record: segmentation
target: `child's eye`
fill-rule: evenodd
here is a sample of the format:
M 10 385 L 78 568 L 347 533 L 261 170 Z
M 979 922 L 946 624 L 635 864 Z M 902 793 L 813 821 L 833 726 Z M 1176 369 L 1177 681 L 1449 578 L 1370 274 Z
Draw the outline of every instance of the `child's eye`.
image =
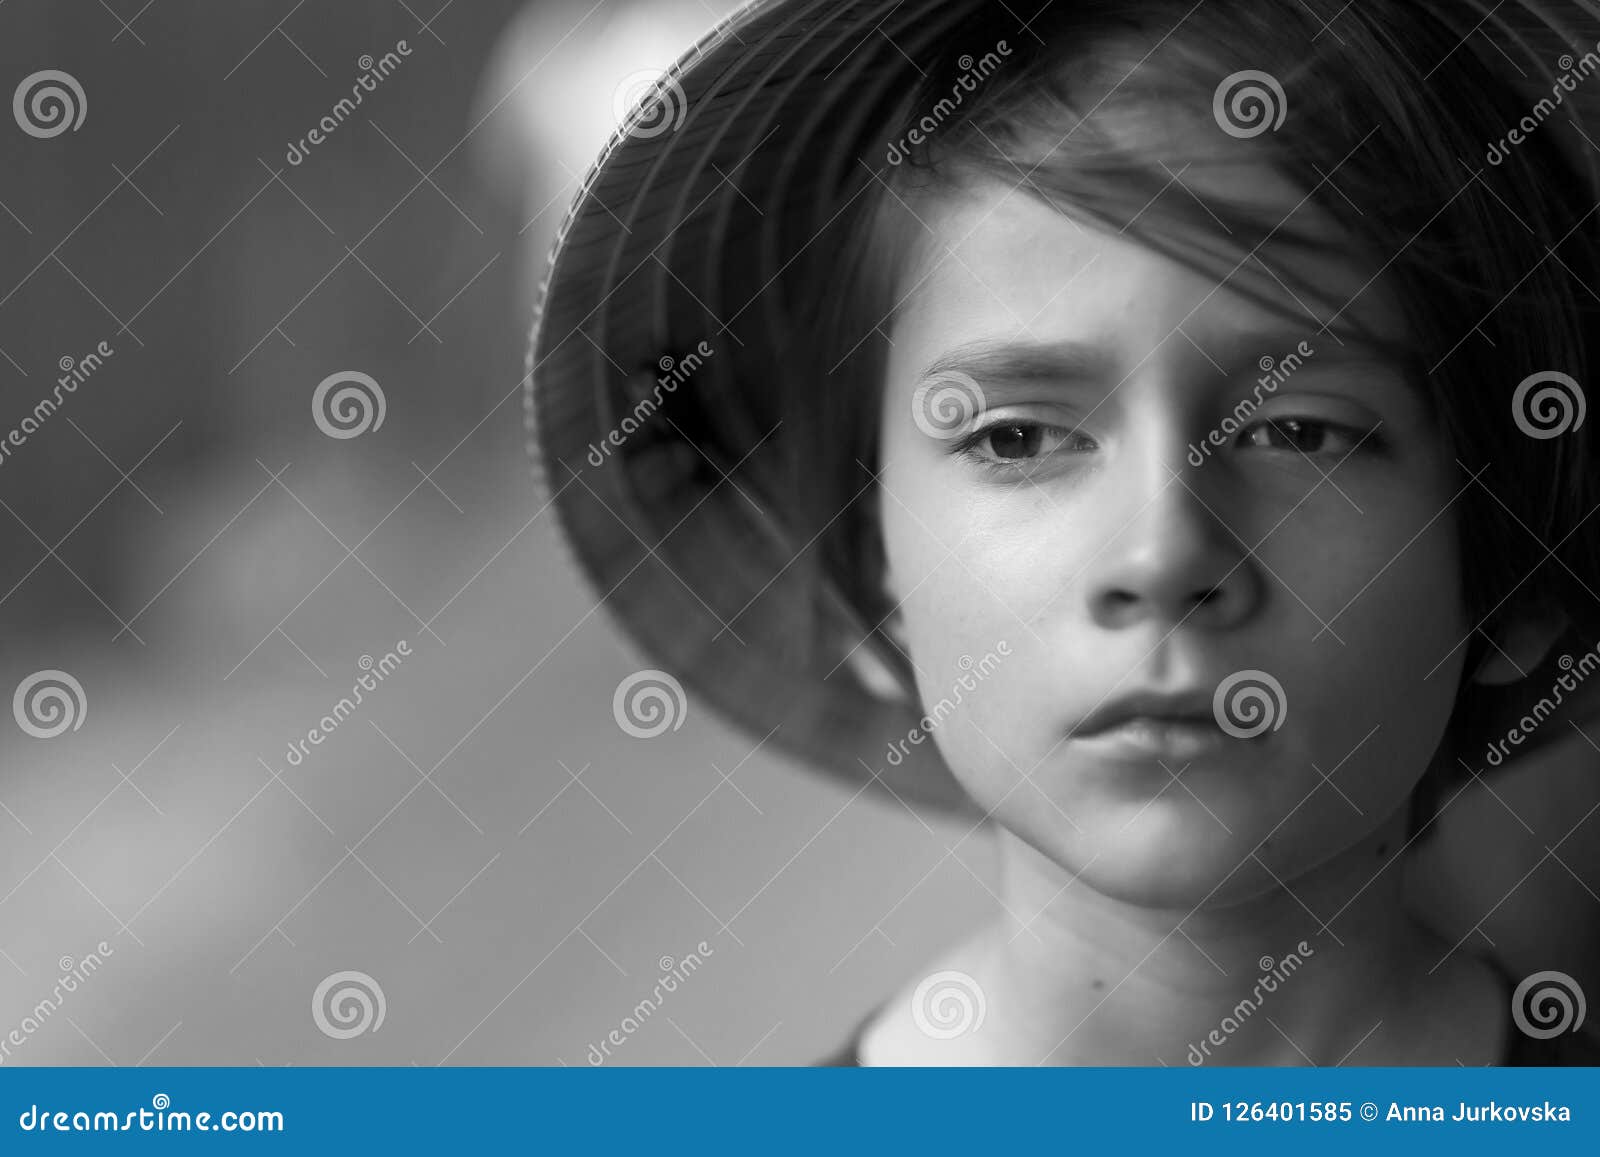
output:
M 957 451 L 988 465 L 1004 468 L 1008 466 L 1025 466 L 1063 450 L 1070 452 L 1092 451 L 1097 448 L 1093 440 L 1073 430 L 1032 421 L 1004 420 L 976 430 L 957 446 Z
M 1265 420 L 1240 432 L 1241 444 L 1258 448 L 1293 450 L 1303 454 L 1346 454 L 1363 441 L 1368 433 L 1338 423 L 1308 418 L 1278 418 Z

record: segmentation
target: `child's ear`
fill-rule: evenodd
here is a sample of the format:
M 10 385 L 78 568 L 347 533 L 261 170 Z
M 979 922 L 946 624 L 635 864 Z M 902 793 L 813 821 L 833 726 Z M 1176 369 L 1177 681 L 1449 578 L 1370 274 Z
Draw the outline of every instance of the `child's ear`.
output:
M 910 650 L 905 626 L 900 584 L 893 573 L 892 565 L 881 545 L 881 536 L 878 554 L 879 577 L 878 588 L 885 606 L 891 608 L 882 622 L 882 630 L 893 640 L 900 650 L 909 656 Z
M 908 645 L 904 627 L 903 612 L 898 604 L 894 604 L 893 609 L 882 625 L 882 629 L 895 643 L 903 651 L 908 653 Z
M 896 658 L 882 654 L 870 639 L 865 641 L 849 655 L 849 664 L 866 688 L 878 699 L 894 702 L 914 702 L 915 696 L 896 672 Z
M 874 540 L 875 548 L 872 552 L 876 568 L 876 586 L 885 606 L 892 608 L 879 624 L 879 629 L 902 654 L 894 656 L 881 653 L 882 641 L 865 640 L 851 657 L 852 666 L 870 691 L 880 699 L 902 702 L 915 702 L 915 692 L 906 683 L 904 656 L 909 654 L 901 609 L 895 593 L 896 589 L 879 535 Z
M 1570 622 L 1564 611 L 1551 606 L 1535 607 L 1524 605 L 1510 612 L 1492 634 L 1489 649 L 1473 675 L 1473 682 L 1489 685 L 1503 685 L 1518 682 L 1542 663 Z

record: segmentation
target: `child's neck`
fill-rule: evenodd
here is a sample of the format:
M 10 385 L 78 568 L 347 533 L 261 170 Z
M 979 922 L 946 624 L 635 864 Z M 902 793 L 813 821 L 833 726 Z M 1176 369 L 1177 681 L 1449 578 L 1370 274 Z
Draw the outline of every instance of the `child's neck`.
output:
M 1108 1036 L 1152 1051 L 1142 1063 L 1186 1064 L 1190 1046 L 1225 1063 L 1280 1063 L 1298 1048 L 1318 1064 L 1338 1062 L 1383 1015 L 1374 999 L 1390 994 L 1418 947 L 1401 903 L 1402 872 L 1392 857 L 1405 840 L 1403 818 L 1308 874 L 1241 905 L 1195 912 L 1152 910 L 1110 899 L 1071 877 L 1013 835 L 1001 831 L 1002 897 L 1011 913 L 997 947 L 997 982 L 1025 996 L 1041 1062 L 1058 1063 L 1092 1052 Z M 1247 997 L 1255 1004 L 1258 979 L 1273 972 L 1294 952 L 1293 967 L 1253 1011 L 1237 1007 Z M 1227 1042 L 1214 1045 L 1213 1029 Z
M 936 966 L 970 972 L 984 992 L 987 1016 L 980 1033 L 930 1044 L 898 1017 L 867 1042 L 878 1063 L 1043 1064 L 1313 1064 L 1488 1063 L 1495 1060 L 1502 1020 L 1497 980 L 1492 973 L 1460 952 L 1429 976 L 1450 949 L 1418 929 L 1402 907 L 1403 865 L 1394 861 L 1405 841 L 1403 811 L 1367 839 L 1314 870 L 1245 903 L 1193 912 L 1146 909 L 1099 894 L 1009 833 L 1000 831 L 1001 895 L 1007 917 L 948 954 Z

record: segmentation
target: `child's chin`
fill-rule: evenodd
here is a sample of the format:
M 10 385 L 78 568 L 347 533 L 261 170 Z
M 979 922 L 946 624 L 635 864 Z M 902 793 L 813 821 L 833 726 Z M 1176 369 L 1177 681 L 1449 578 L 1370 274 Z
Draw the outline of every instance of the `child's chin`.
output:
M 1149 849 L 1149 854 L 1106 855 L 1088 865 L 1081 879 L 1102 894 L 1125 903 L 1153 909 L 1190 911 L 1200 907 L 1223 907 L 1259 896 L 1271 886 L 1270 878 L 1263 882 L 1257 873 L 1238 868 L 1239 857 L 1222 858 L 1208 852 L 1187 856 L 1169 849 Z
M 1259 897 L 1274 888 L 1274 880 L 1251 860 L 1250 851 L 1260 837 L 1246 838 L 1237 827 L 1233 836 L 1216 828 L 1213 820 L 1213 830 L 1176 832 L 1170 827 L 1140 830 L 1138 825 L 1123 831 L 1118 824 L 1096 832 L 1086 827 L 1081 836 L 1072 832 L 1072 847 L 1055 857 L 1062 866 L 1075 873 L 1083 884 L 1112 899 L 1146 908 L 1188 912 L 1197 908 L 1225 907 Z

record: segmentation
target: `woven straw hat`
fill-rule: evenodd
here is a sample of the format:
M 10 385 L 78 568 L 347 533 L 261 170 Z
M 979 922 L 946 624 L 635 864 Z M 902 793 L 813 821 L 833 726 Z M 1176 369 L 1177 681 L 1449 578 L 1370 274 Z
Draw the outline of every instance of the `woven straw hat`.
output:
M 903 138 L 921 78 L 939 62 L 1027 35 L 1008 6 L 992 0 L 756 0 L 716 25 L 641 96 L 588 173 L 555 242 L 529 350 L 525 418 L 537 479 L 581 571 L 643 653 L 735 725 L 826 773 L 941 812 L 979 814 L 931 744 L 901 745 L 899 760 L 885 759 L 889 746 L 916 730 L 923 709 L 908 695 L 890 693 L 893 666 L 878 634 L 838 598 L 819 597 L 814 570 L 792 565 L 803 544 L 787 540 L 771 508 L 785 485 L 766 464 L 773 430 L 770 361 L 798 341 L 794 308 L 814 262 L 838 247 L 844 213 L 875 181 L 891 143 Z M 1595 48 L 1600 12 L 1593 0 L 1514 0 L 1497 8 L 1492 25 L 1522 61 L 1530 105 L 1548 92 L 1561 53 Z M 665 396 L 680 408 L 686 395 L 715 400 L 717 436 L 672 420 Z M 1469 34 L 1494 5 L 1440 0 L 1430 6 Z M 1600 197 L 1600 154 L 1564 125 L 1576 164 Z M 1594 124 L 1572 96 L 1555 115 Z

